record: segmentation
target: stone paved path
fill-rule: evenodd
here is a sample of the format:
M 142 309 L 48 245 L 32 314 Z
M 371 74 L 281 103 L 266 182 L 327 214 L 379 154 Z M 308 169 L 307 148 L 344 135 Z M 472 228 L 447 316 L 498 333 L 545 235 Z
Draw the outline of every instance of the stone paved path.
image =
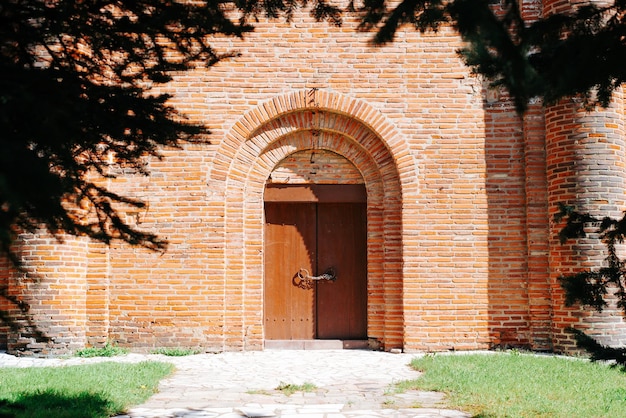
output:
M 418 377 L 418 373 L 407 366 L 414 354 L 394 354 L 362 350 L 267 350 L 251 352 L 231 352 L 178 357 L 132 354 L 120 357 L 99 359 L 43 359 L 21 358 L 0 354 L 0 366 L 28 366 L 81 364 L 99 361 L 118 361 L 135 362 L 149 359 L 175 363 L 176 372 L 160 384 L 159 391 L 145 403 L 133 408 L 119 418 L 162 418 L 181 417 L 240 418 L 246 415 L 313 418 L 363 418 L 367 417 L 428 418 L 432 417 L 467 418 L 472 415 L 458 411 L 446 409 L 442 393 L 412 391 L 397 395 L 393 390 L 394 382 Z M 314 384 L 317 389 L 307 393 L 298 392 L 288 396 L 275 389 L 281 384 L 302 384 L 306 382 Z

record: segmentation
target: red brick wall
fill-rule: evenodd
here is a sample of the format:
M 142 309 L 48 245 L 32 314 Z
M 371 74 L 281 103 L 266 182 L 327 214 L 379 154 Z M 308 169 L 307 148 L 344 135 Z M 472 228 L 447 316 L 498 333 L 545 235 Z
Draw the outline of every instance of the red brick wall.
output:
M 122 247 L 111 250 L 110 337 L 124 344 L 197 345 L 219 349 L 261 348 L 263 339 L 262 316 L 262 202 L 264 183 L 284 158 L 309 149 L 325 149 L 346 158 L 360 171 L 368 190 L 368 224 L 369 336 L 383 341 L 388 348 L 403 346 L 406 350 L 486 348 L 494 344 L 527 344 L 529 338 L 524 197 L 523 142 L 521 122 L 505 99 L 488 105 L 482 84 L 465 69 L 456 54 L 461 42 L 449 29 L 426 35 L 401 31 L 395 44 L 375 50 L 368 45 L 369 34 L 356 33 L 351 22 L 339 29 L 317 24 L 306 16 L 297 16 L 292 24 L 261 22 L 256 33 L 241 41 L 215 40 L 219 49 L 237 48 L 244 55 L 210 69 L 179 75 L 166 91 L 175 93 L 173 103 L 194 119 L 205 122 L 212 130 L 211 145 L 189 145 L 182 151 L 168 151 L 165 161 L 151 163 L 152 178 L 117 183 L 121 191 L 149 199 L 151 208 L 141 219 L 142 225 L 160 231 L 173 242 L 167 254 L 157 255 Z
M 8 314 L 12 308 L 11 304 L 7 297 L 9 294 L 9 288 L 8 288 L 10 276 L 10 267 L 8 259 L 0 257 L 0 312 L 6 313 Z M 7 338 L 9 331 L 8 322 L 0 320 L 0 349 L 6 349 L 7 345 Z
M 297 14 L 291 23 L 262 21 L 244 40 L 214 39 L 218 51 L 239 50 L 242 55 L 206 69 L 176 75 L 174 81 L 157 91 L 173 93 L 172 104 L 194 121 L 206 124 L 212 132 L 205 144 L 185 144 L 181 150 L 163 150 L 164 159 L 148 161 L 151 177 L 121 177 L 108 184 L 116 191 L 148 201 L 147 209 L 128 214 L 128 220 L 171 241 L 163 255 L 117 243 L 110 248 L 79 242 L 80 247 L 50 245 L 46 250 L 50 266 L 71 264 L 66 251 L 83 251 L 72 273 L 66 276 L 74 304 L 50 317 L 51 321 L 76 320 L 74 344 L 101 344 L 109 339 L 121 345 L 144 349 L 161 346 L 197 347 L 208 351 L 261 349 L 263 345 L 263 194 L 267 181 L 322 183 L 364 183 L 367 189 L 368 337 L 381 341 L 386 349 L 401 347 L 408 351 L 488 348 L 499 345 L 527 345 L 542 349 L 551 348 L 553 334 L 559 334 L 562 302 L 554 281 L 558 250 L 547 216 L 560 196 L 555 163 L 558 153 L 545 145 L 544 110 L 536 104 L 523 119 L 518 117 L 505 93 L 488 88 L 465 68 L 455 52 L 462 44 L 454 32 L 445 27 L 435 34 L 401 30 L 392 45 L 374 49 L 368 42 L 371 35 L 356 32 L 356 22 L 347 21 L 341 29 L 317 23 L 305 14 Z M 538 17 L 541 8 L 537 1 L 524 2 L 524 13 Z M 549 131 L 556 122 L 557 108 L 551 108 L 545 119 Z M 623 98 L 620 117 L 611 116 L 623 134 Z M 548 144 L 559 143 L 552 135 Z
M 12 301 L 4 301 L 2 308 L 6 308 L 17 326 L 6 333 L 6 346 L 9 351 L 27 355 L 32 354 L 47 355 L 68 353 L 85 346 L 86 318 L 86 302 L 87 288 L 85 280 L 88 265 L 85 239 L 68 236 L 50 237 L 43 233 L 39 234 L 20 234 L 16 246 L 19 257 L 23 260 L 26 273 L 16 273 L 6 262 L 3 267 L 5 273 L 1 276 Z

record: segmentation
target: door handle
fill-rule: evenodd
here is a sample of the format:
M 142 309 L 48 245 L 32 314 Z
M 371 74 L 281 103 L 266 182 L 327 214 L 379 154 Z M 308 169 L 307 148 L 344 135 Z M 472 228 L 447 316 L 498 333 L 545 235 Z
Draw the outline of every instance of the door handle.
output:
M 300 268 L 297 274 L 298 278 L 302 281 L 310 282 L 315 281 L 330 281 L 335 282 L 337 279 L 334 268 L 330 266 L 322 275 L 316 276 L 311 276 L 308 270 L 304 268 Z

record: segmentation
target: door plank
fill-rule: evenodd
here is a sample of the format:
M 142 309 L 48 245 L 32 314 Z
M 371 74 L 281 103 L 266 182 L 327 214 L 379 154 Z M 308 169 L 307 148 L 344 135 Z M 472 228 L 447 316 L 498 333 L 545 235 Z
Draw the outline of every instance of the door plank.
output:
M 322 274 L 328 267 L 334 267 L 338 279 L 334 282 L 319 282 L 317 286 L 317 339 L 367 339 L 367 256 L 366 205 L 361 203 L 328 203 L 318 205 L 318 252 L 317 275 Z
M 300 268 L 305 268 L 311 273 L 314 269 L 316 233 L 315 229 L 316 209 L 314 203 L 265 203 L 266 216 L 264 262 L 265 272 L 264 305 L 265 338 L 270 340 L 307 339 L 315 339 L 315 289 L 298 287 L 294 277 Z

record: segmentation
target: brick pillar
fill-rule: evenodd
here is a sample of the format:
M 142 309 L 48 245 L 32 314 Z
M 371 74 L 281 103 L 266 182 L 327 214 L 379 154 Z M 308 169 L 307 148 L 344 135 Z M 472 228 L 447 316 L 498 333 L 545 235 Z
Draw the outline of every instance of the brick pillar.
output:
M 545 112 L 548 189 L 548 203 L 551 216 L 557 212 L 559 203 L 573 205 L 578 211 L 597 216 L 619 217 L 625 208 L 624 193 L 626 184 L 624 122 L 623 96 L 619 94 L 609 108 L 585 111 L 575 99 L 565 99 L 554 105 L 547 107 Z M 565 308 L 564 294 L 557 277 L 586 269 L 595 269 L 603 265 L 606 254 L 605 246 L 592 233 L 586 238 L 568 242 L 564 245 L 559 242 L 558 233 L 563 225 L 551 222 L 550 235 L 550 278 L 553 308 L 553 339 L 555 349 L 561 351 L 574 350 L 575 346 L 572 336 L 565 331 L 570 326 L 584 331 L 604 344 L 613 345 L 626 345 L 626 327 L 621 311 L 612 304 L 600 314 L 588 308 L 573 307 Z M 568 1 L 544 0 L 544 14 L 568 11 L 572 4 Z
M 626 175 L 624 155 L 626 151 L 624 120 L 623 96 L 617 93 L 611 106 L 606 109 L 584 110 L 576 100 L 566 99 L 546 109 L 546 137 L 549 204 L 551 215 L 557 211 L 557 204 L 562 203 L 574 206 L 576 210 L 600 217 L 605 216 L 620 217 L 625 207 L 624 193 L 626 184 Z M 558 241 L 558 233 L 563 224 L 551 225 L 550 248 L 551 282 L 554 314 L 553 325 L 555 348 L 561 350 L 572 350 L 574 346 L 571 336 L 564 331 L 569 326 L 583 330 L 605 344 L 616 346 L 626 344 L 626 324 L 619 309 L 613 303 L 599 315 L 588 308 L 564 308 L 564 292 L 557 280 L 559 276 L 569 274 L 585 269 L 595 269 L 602 265 L 606 256 L 606 248 L 593 233 L 586 238 L 568 242 L 564 245 Z M 564 10 L 560 2 L 548 2 L 551 10 Z
M 538 104 L 531 104 L 523 119 L 523 123 L 525 147 L 525 177 L 527 250 L 528 264 L 527 271 L 530 343 L 531 347 L 536 350 L 552 350 L 551 326 L 552 318 L 549 266 L 549 223 L 547 193 L 545 138 L 545 124 L 543 108 Z
M 542 102 L 534 102 L 529 104 L 528 108 L 523 118 L 526 211 L 526 223 L 527 257 L 528 261 L 527 274 L 530 344 L 534 350 L 552 350 L 551 326 L 552 322 L 552 303 L 550 289 L 549 258 L 549 224 L 546 169 L 545 126 L 545 116 Z M 521 4 L 521 12 L 524 19 L 528 22 L 534 22 L 542 16 L 542 5 L 536 0 L 523 0 Z
M 89 246 L 88 259 L 88 266 L 85 277 L 87 290 L 86 291 L 86 331 L 87 345 L 92 346 L 102 346 L 108 342 L 109 338 L 109 309 L 110 305 L 109 294 L 110 267 L 109 252 L 109 247 L 104 244 L 92 241 L 87 245 Z
M 7 298 L 8 294 L 9 280 L 11 276 L 11 265 L 8 258 L 0 256 L 0 350 L 7 350 L 7 339 L 9 330 L 8 319 L 5 315 L 12 307 L 9 299 Z
M 20 328 L 9 331 L 7 342 L 8 351 L 15 354 L 43 356 L 65 354 L 85 346 L 87 272 L 88 258 L 88 244 L 85 239 L 67 236 L 60 242 L 54 238 L 42 233 L 41 235 L 21 234 L 16 245 L 29 275 L 15 273 L 9 280 L 8 293 L 20 301 L 26 309 L 22 311 L 15 305 L 9 312 L 17 321 Z

